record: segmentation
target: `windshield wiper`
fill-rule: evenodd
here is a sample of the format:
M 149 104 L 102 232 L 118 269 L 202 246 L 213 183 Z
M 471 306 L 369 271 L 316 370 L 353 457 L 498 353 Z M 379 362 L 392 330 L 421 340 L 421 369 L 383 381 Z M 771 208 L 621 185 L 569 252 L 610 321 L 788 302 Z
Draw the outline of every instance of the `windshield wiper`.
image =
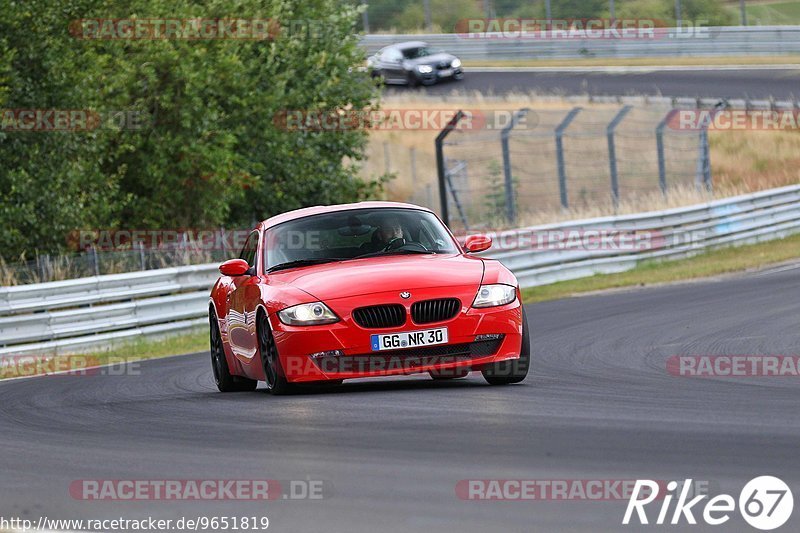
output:
M 285 262 L 273 266 L 267 269 L 268 274 L 270 272 L 292 268 L 335 262 L 343 260 L 342 258 L 309 258 L 307 259 L 302 259 Z

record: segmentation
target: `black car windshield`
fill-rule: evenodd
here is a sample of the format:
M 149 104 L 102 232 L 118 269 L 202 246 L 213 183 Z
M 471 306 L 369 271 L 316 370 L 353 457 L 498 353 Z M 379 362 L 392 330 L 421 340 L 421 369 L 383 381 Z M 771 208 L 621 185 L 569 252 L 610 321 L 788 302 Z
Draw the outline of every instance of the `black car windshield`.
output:
M 266 231 L 265 270 L 289 263 L 302 266 L 333 260 L 337 261 L 385 254 L 430 253 L 456 253 L 457 248 L 451 236 L 435 215 L 426 211 L 401 208 L 365 208 L 312 215 L 280 224 Z
M 431 55 L 434 53 L 430 48 L 426 47 L 415 47 L 411 48 L 403 49 L 402 52 L 405 59 L 409 59 L 411 60 Z

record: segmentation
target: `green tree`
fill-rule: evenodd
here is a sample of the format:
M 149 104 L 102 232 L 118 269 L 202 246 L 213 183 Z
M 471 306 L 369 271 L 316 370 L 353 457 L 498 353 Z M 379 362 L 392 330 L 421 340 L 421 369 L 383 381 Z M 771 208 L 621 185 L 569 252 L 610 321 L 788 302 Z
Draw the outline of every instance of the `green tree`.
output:
M 380 182 L 365 183 L 355 176 L 367 137 L 365 131 L 323 132 L 296 132 L 281 130 L 272 119 L 284 109 L 320 110 L 371 105 L 378 91 L 367 75 L 356 68 L 364 60 L 353 29 L 358 16 L 356 7 L 343 7 L 335 0 L 210 0 L 206 2 L 183 0 L 0 0 L 0 101 L 5 108 L 93 109 L 105 117 L 115 111 L 139 113 L 144 118 L 141 130 L 108 126 L 87 132 L 18 132 L 0 130 L 0 236 L 5 259 L 35 250 L 51 252 L 65 247 L 67 233 L 79 228 L 162 228 L 242 225 L 294 207 L 360 199 L 375 191 Z M 276 20 L 282 30 L 273 40 L 105 40 L 79 39 L 70 34 L 71 21 L 96 18 L 111 19 L 147 18 L 264 19 Z

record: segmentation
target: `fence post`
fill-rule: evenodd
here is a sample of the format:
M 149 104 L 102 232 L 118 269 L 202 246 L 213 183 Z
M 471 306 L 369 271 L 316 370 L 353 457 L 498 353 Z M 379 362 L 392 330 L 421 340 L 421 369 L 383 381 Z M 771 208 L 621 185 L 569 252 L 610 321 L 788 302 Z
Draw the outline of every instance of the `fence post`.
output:
M 95 271 L 95 276 L 99 276 L 100 274 L 99 262 L 99 258 L 96 247 L 93 244 L 91 248 L 92 254 L 92 258 L 94 273 Z
M 612 199 L 615 207 L 619 205 L 619 191 L 617 167 L 614 134 L 616 128 L 623 119 L 627 113 L 631 110 L 632 106 L 628 105 L 622 107 L 607 126 L 607 138 L 610 170 L 611 184 Z
M 704 186 L 707 191 L 712 191 L 711 167 L 710 162 L 710 154 L 708 136 L 708 125 L 705 125 L 700 134 L 700 146 L 702 157 L 701 156 L 702 164 L 702 177 Z
M 556 153 L 561 204 L 564 209 L 568 208 L 568 196 L 566 178 L 565 165 L 563 149 L 563 134 L 575 117 L 582 109 L 581 107 L 576 107 L 571 110 L 556 128 L 555 133 Z
M 505 187 L 505 198 L 507 218 L 511 224 L 516 223 L 516 210 L 513 177 L 511 167 L 511 163 L 509 143 L 510 134 L 521 118 L 525 116 L 530 110 L 529 108 L 523 108 L 514 113 L 509 124 L 502 129 L 501 134 L 501 141 Z
M 462 205 L 459 199 L 457 189 L 453 184 L 452 176 L 456 173 L 463 172 L 466 177 L 467 171 L 467 161 L 460 161 L 452 168 L 446 169 L 446 176 L 447 186 L 452 196 L 456 208 L 463 225 L 466 230 L 469 230 L 469 225 L 467 217 Z M 468 182 L 468 179 L 464 180 Z
M 463 111 L 459 110 L 451 119 L 448 123 L 440 132 L 435 139 L 435 143 L 437 166 L 437 170 L 439 189 L 440 207 L 441 211 L 440 215 L 445 225 L 449 225 L 447 197 L 445 173 L 445 166 L 443 150 L 443 144 L 446 137 L 455 127 L 464 115 Z
M 658 124 L 655 131 L 657 147 L 659 182 L 659 184 L 662 194 L 666 196 L 667 192 L 666 171 L 665 157 L 663 139 L 663 135 L 664 129 L 667 123 L 676 112 L 673 108 L 672 110 L 668 111 L 661 121 Z
M 695 181 L 697 190 L 703 188 L 708 191 L 712 191 L 711 173 L 710 164 L 710 155 L 708 137 L 708 128 L 712 119 L 710 116 L 700 123 L 700 131 L 698 139 L 698 156 Z

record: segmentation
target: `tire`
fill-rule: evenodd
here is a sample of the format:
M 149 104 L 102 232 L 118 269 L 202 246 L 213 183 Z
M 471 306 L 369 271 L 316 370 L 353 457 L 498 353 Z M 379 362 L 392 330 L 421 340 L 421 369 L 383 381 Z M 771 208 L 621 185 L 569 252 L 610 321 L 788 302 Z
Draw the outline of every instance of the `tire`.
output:
M 243 377 L 231 375 L 228 365 L 224 350 L 217 320 L 215 313 L 212 310 L 209 315 L 210 337 L 210 349 L 212 368 L 215 384 L 220 392 L 237 392 L 252 391 L 256 389 L 257 385 L 257 381 Z
M 386 85 L 386 80 L 383 74 L 380 70 L 371 70 L 370 75 L 371 79 L 375 80 L 379 85 Z
M 465 369 L 445 369 L 447 370 L 433 371 L 428 372 L 430 376 L 433 380 L 440 381 L 463 378 L 467 376 L 470 371 Z
M 419 81 L 417 77 L 411 72 L 409 72 L 406 77 L 407 85 L 410 88 L 414 88 L 418 86 L 420 82 Z
M 494 385 L 504 385 L 518 383 L 524 380 L 528 373 L 530 365 L 530 356 L 531 346 L 530 341 L 529 328 L 524 307 L 523 306 L 522 311 L 523 330 L 522 335 L 522 343 L 519 358 L 500 362 L 488 365 L 482 370 L 482 375 L 489 384 Z
M 285 377 L 285 373 L 282 367 L 272 332 L 265 314 L 259 312 L 257 327 L 257 331 L 259 350 L 261 361 L 265 376 L 266 389 L 268 393 L 275 395 L 281 395 L 290 393 L 294 390 L 294 386 L 287 381 Z

